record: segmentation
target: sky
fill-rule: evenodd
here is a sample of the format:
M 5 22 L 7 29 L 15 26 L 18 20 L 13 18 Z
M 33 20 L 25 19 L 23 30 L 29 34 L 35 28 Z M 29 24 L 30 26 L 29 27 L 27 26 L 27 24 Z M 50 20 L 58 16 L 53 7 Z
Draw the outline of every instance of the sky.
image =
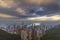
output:
M 7 21 L 5 20 L 10 21 L 60 21 L 60 0 L 0 0 L 0 21 Z

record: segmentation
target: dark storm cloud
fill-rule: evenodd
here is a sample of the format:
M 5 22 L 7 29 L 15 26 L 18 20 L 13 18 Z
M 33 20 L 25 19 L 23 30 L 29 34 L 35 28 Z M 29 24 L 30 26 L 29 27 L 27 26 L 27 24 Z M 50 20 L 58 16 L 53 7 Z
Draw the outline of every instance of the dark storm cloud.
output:
M 6 14 L 14 16 L 21 18 L 34 17 L 37 15 L 43 16 L 41 15 L 45 16 L 44 15 L 56 14 L 56 13 L 60 14 L 59 10 L 60 12 L 60 5 L 57 4 L 57 2 L 53 3 L 46 4 L 42 4 L 36 5 L 38 4 L 25 3 L 24 0 L 14 0 L 14 1 L 17 5 L 17 7 L 15 7 L 14 11 L 13 9 L 12 11 L 13 6 L 11 9 L 5 8 L 0 8 L 0 13 Z M 15 12 L 16 9 L 17 8 L 21 8 L 26 9 L 25 13 L 27 14 L 25 15 L 20 15 L 20 13 L 16 11 Z M 40 7 L 44 7 L 43 11 L 39 10 L 39 8 L 42 8 Z M 32 14 L 35 13 L 35 15 Z M 39 1 L 40 1 L 41 0 L 39 0 Z M 38 1 L 37 0 L 37 2 L 38 2 Z M 38 11 L 37 12 L 37 10 L 38 10 Z
M 27 11 L 25 11 L 28 15 L 19 15 L 20 13 L 18 13 L 17 11 L 11 10 L 12 9 L 0 8 L 0 13 L 8 14 L 9 15 L 15 16 L 20 18 L 34 17 L 34 16 L 31 14 L 36 13 L 35 17 L 37 15 L 43 16 L 42 15 L 49 15 L 49 14 L 55 14 L 58 13 L 60 11 L 60 9 L 59 9 L 59 5 L 46 5 L 42 7 L 46 8 L 44 11 L 36 11 L 36 8 L 27 9 Z M 39 9 L 40 7 L 38 8 L 37 9 Z M 29 11 L 27 12 L 27 11 Z M 60 14 L 60 13 L 59 14 Z
M 13 10 L 6 8 L 2 8 L 1 6 L 0 11 L 0 13 L 5 14 L 12 15 L 10 16 L 15 16 L 19 18 L 23 18 L 30 17 L 34 17 L 31 15 L 20 15 L 20 13 L 14 10 Z
M 56 4 L 46 4 L 48 5 L 43 5 L 36 9 L 37 8 L 30 9 L 30 11 L 28 12 L 32 13 L 36 13 L 38 15 L 47 15 L 52 14 L 59 13 L 60 9 L 60 5 Z M 42 11 L 38 9 L 42 7 L 44 7 L 43 10 L 44 11 Z M 40 11 L 35 11 L 38 10 Z
M 60 5 L 58 4 L 58 0 L 56 2 L 56 0 L 52 3 L 44 4 L 36 5 L 27 3 L 29 4 L 27 4 L 20 0 L 16 0 L 15 2 L 18 1 L 16 2 L 21 2 L 21 4 L 18 4 L 18 7 L 21 7 L 27 10 L 26 12 L 25 10 L 26 14 L 33 15 L 34 12 L 36 15 L 41 15 L 39 16 L 45 15 L 56 14 L 56 13 L 60 14 L 59 10 L 60 12 Z M 43 9 L 44 11 L 39 10 L 39 8 L 40 8 L 43 7 L 46 9 Z M 40 11 L 35 11 L 38 10 Z
M 11 10 L 4 8 L 0 8 L 0 13 L 7 14 L 13 16 L 20 17 L 24 17 L 20 15 L 19 14 L 19 13 L 13 10 Z

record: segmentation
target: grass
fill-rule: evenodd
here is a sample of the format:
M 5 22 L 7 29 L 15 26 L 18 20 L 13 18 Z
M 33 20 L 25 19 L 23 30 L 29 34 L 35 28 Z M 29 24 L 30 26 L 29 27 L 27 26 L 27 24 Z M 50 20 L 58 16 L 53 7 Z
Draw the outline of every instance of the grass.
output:
M 56 27 L 58 28 L 53 28 L 46 32 L 46 36 L 45 34 L 42 38 L 42 40 L 60 40 L 60 27 Z

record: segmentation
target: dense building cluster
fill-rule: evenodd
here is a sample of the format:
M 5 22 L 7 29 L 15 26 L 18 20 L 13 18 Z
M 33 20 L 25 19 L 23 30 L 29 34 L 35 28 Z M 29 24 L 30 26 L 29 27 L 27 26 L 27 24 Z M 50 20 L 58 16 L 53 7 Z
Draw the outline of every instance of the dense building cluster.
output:
M 36 28 L 34 24 L 33 25 L 31 29 L 27 28 L 27 25 L 20 26 L 19 28 L 17 25 L 16 34 L 21 36 L 21 40 L 40 40 L 41 37 L 46 34 L 47 27 L 44 25 L 44 26 L 40 28 Z
M 6 29 L 7 32 L 10 33 L 18 35 L 20 35 L 21 39 L 22 40 L 40 40 L 41 37 L 46 34 L 47 26 L 45 25 L 40 26 L 42 25 L 37 26 L 39 25 L 36 26 L 35 24 L 31 24 L 33 25 L 29 27 L 26 25 L 19 25 L 21 26 L 12 25 L 14 26 L 12 30 L 10 26 L 7 28 Z

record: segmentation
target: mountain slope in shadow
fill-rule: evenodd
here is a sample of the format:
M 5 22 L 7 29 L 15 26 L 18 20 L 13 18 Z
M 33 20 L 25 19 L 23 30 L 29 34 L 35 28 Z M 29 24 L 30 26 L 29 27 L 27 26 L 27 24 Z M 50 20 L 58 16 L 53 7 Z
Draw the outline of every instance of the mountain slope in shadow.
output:
M 55 27 L 51 29 L 46 32 L 46 36 L 45 34 L 42 38 L 42 40 L 60 40 L 60 25 L 56 25 Z
M 11 34 L 8 33 L 0 29 L 0 40 L 20 40 L 20 36 L 19 35 Z

